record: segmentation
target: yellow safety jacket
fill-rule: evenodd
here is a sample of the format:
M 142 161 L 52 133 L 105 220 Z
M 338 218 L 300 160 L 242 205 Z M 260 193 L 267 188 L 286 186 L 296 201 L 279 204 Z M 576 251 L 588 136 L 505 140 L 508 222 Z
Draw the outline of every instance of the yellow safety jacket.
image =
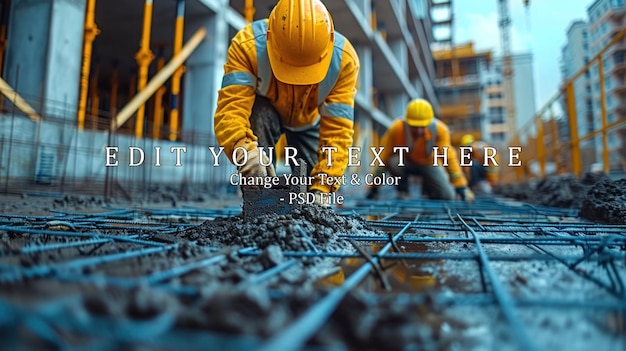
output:
M 353 141 L 354 103 L 358 73 L 360 65 L 357 53 L 349 41 L 336 31 L 331 63 L 327 75 L 320 83 L 313 85 L 291 85 L 280 82 L 274 76 L 271 70 L 266 46 L 267 19 L 252 22 L 237 33 L 230 44 L 221 87 L 219 91 L 217 108 L 214 118 L 214 128 L 217 140 L 230 159 L 235 144 L 240 140 L 245 138 L 251 141 L 257 140 L 250 126 L 249 118 L 256 96 L 260 95 L 268 98 L 280 116 L 283 128 L 293 131 L 305 130 L 320 122 L 320 135 L 318 161 L 311 171 L 312 177 L 322 173 L 337 177 L 344 174 L 348 162 L 347 151 Z M 315 176 L 315 180 L 309 189 L 330 192 L 336 191 L 340 185 L 322 185 L 319 178 Z M 328 167 L 327 156 L 321 153 L 322 146 L 337 147 L 337 152 L 332 154 L 332 164 Z
M 460 167 L 456 152 L 450 143 L 450 133 L 446 124 L 438 119 L 436 117 L 426 128 L 424 136 L 412 141 L 408 127 L 403 119 L 398 119 L 391 125 L 382 138 L 381 145 L 384 149 L 381 153 L 381 160 L 386 164 L 394 154 L 393 147 L 400 147 L 404 146 L 409 147 L 409 151 L 404 157 L 416 165 L 433 166 L 434 158 L 433 146 L 439 147 L 437 154 L 443 156 L 443 146 L 448 148 L 446 160 L 448 164 L 446 170 L 450 178 L 451 184 L 456 188 L 467 186 L 467 180 L 463 174 Z M 438 163 L 440 167 L 445 167 L 442 157 L 438 157 Z

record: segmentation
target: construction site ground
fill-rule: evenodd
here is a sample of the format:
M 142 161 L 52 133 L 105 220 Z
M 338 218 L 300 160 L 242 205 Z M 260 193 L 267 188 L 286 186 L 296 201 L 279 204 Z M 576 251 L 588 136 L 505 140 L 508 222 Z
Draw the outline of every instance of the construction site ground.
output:
M 344 189 L 347 203 L 337 208 L 297 207 L 285 215 L 271 214 L 243 220 L 239 196 L 204 202 L 108 202 L 94 196 L 57 194 L 4 195 L 0 200 L 0 349 L 119 350 L 605 350 L 626 350 L 626 181 L 588 177 L 579 182 L 566 177 L 552 179 L 530 187 L 507 187 L 494 196 L 478 196 L 474 203 L 428 200 L 414 193 L 414 200 L 395 200 L 394 190 L 382 191 L 381 200 L 364 200 L 363 189 Z

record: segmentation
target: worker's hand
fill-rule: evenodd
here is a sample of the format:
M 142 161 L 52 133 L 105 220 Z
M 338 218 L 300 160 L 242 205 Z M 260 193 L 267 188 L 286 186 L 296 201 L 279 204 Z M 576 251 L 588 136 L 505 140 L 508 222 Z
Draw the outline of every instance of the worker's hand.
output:
M 456 188 L 456 192 L 460 197 L 462 201 L 471 202 L 475 201 L 475 196 L 471 189 L 470 189 L 466 187 L 458 187 L 460 188 Z
M 263 164 L 269 164 L 269 158 L 265 153 L 260 151 L 257 143 L 243 139 L 235 145 L 235 149 L 242 147 L 247 150 L 247 161 L 242 166 L 238 166 L 238 172 L 245 176 L 276 176 L 276 174 L 273 165 L 265 166 L 261 165 L 261 159 Z M 237 158 L 237 164 L 242 164 L 245 158 L 245 153 L 241 151 L 236 152 Z
M 312 192 L 315 196 L 314 204 L 325 207 L 329 207 L 330 205 L 330 198 L 328 193 L 324 193 L 318 190 L 312 190 Z

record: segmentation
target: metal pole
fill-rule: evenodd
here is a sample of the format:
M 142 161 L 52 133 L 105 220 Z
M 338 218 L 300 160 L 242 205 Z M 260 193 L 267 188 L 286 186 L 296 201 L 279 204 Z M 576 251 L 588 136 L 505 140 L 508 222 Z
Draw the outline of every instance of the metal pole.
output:
M 602 55 L 598 59 L 599 82 L 600 90 L 601 121 L 602 125 L 602 145 L 603 165 L 603 169 L 604 173 L 608 174 L 610 170 L 608 144 L 607 117 L 606 102 L 604 70 Z
M 93 74 L 91 78 L 90 86 L 90 90 L 91 96 L 90 100 L 89 125 L 90 129 L 97 129 L 97 125 L 99 114 L 100 100 L 98 86 L 99 75 L 100 67 L 100 63 L 96 62 L 94 66 Z
M 560 162 L 560 155 L 559 151 L 560 147 L 558 137 L 557 123 L 555 118 L 553 109 L 550 107 L 550 123 L 551 145 L 551 149 L 554 163 L 556 168 Z
M 243 12 L 244 12 L 244 16 L 247 22 L 247 23 L 251 23 L 254 19 L 255 9 L 254 4 L 254 0 L 245 0 L 245 4 Z
M 111 77 L 110 105 L 110 118 L 114 120 L 117 112 L 117 106 L 119 86 L 119 72 L 118 63 L 116 59 L 113 63 L 113 69 Z
M 148 78 L 148 73 L 150 64 L 154 58 L 154 55 L 150 49 L 150 41 L 152 16 L 153 0 L 146 0 L 144 4 L 144 13 L 141 46 L 135 57 L 138 67 L 138 77 L 137 88 L 140 93 L 145 88 Z M 145 104 L 142 103 L 139 107 L 137 111 L 135 129 L 135 134 L 136 138 L 141 139 L 143 135 L 145 112 Z
M 154 100 L 153 121 L 153 139 L 160 139 L 160 132 L 162 127 L 163 121 L 163 97 L 167 89 L 163 84 L 156 92 Z M 164 44 L 159 45 L 159 57 L 157 61 L 157 73 L 163 68 L 165 64 L 164 51 Z
M 171 107 L 169 125 L 170 132 L 169 135 L 169 140 L 174 141 L 177 139 L 179 132 L 179 98 L 181 79 L 184 72 L 184 67 L 182 64 L 174 73 L 171 79 Z M 173 57 L 181 53 L 184 33 L 184 20 L 185 0 L 177 0 L 175 28 L 173 51 Z
M 569 81 L 566 86 L 566 90 L 567 110 L 569 122 L 571 149 L 572 172 L 577 176 L 580 176 L 581 172 L 581 157 L 579 141 L 577 121 L 577 114 L 575 100 L 575 92 L 573 84 L 573 81 Z
M 545 177 L 545 151 L 544 144 L 545 146 L 544 135 L 544 124 L 543 120 L 540 115 L 536 117 L 537 138 L 536 142 L 537 148 L 537 157 L 539 164 L 540 170 L 540 174 L 541 178 Z
M 40 115 L 17 93 L 16 89 L 14 90 L 4 79 L 0 78 L 0 93 L 5 96 L 21 111 L 25 114 L 32 120 L 37 122 L 42 119 Z
M 201 42 L 206 35 L 206 28 L 200 28 L 189 40 L 178 55 L 174 56 L 164 67 L 163 69 L 154 76 L 146 86 L 145 89 L 132 98 L 116 117 L 116 124 L 118 128 L 125 123 L 141 104 L 144 104 L 147 99 L 160 87 L 189 56 Z
M 96 0 L 87 0 L 87 4 L 86 11 L 84 28 L 83 49 L 83 59 L 80 82 L 80 94 L 77 119 L 78 129 L 83 131 L 87 105 L 89 81 L 89 75 L 91 67 L 91 61 L 93 46 L 93 42 L 100 32 L 95 22 L 95 12 Z

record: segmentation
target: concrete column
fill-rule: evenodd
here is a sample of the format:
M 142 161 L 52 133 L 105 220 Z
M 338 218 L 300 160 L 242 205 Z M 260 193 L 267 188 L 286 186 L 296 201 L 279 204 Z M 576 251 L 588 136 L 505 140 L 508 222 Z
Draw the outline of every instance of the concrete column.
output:
M 5 68 L 5 79 L 43 116 L 52 116 L 71 120 L 75 119 L 79 95 L 79 85 L 85 8 L 86 0 L 12 0 Z
M 362 12 L 363 16 L 362 18 L 365 22 L 369 26 L 370 21 L 372 4 L 371 0 L 355 0 L 352 2 L 354 2 L 361 12 Z
M 390 94 L 385 97 L 387 108 L 387 114 L 393 119 L 397 117 L 404 117 L 405 111 L 406 111 L 406 107 L 409 101 L 409 96 L 405 93 L 401 93 L 397 94 Z
M 398 62 L 403 73 L 408 77 L 408 49 L 403 39 L 400 39 L 389 42 L 389 46 L 394 56 Z
M 368 46 L 362 45 L 355 45 L 355 49 L 359 57 L 360 64 L 358 88 L 357 94 L 363 98 L 368 104 L 372 105 L 373 81 L 373 59 L 372 48 Z
M 188 139 L 192 132 L 204 135 L 213 135 L 213 117 L 217 104 L 218 91 L 221 86 L 223 71 L 223 66 L 226 60 L 228 46 L 230 42 L 229 33 L 229 28 L 226 18 L 226 10 L 228 6 L 228 1 L 220 0 L 221 6 L 217 9 L 217 13 L 204 17 L 187 21 L 186 29 L 195 30 L 202 25 L 207 29 L 207 37 L 187 60 L 184 80 L 183 103 L 183 136 Z

